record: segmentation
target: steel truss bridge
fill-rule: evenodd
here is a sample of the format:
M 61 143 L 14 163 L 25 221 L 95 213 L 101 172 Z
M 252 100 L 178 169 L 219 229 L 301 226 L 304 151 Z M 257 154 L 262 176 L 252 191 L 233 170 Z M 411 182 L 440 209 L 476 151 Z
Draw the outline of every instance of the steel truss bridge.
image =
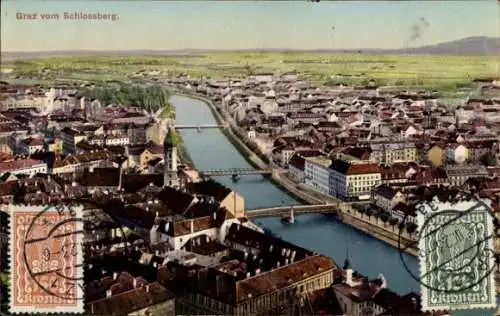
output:
M 296 216 L 300 215 L 317 213 L 324 214 L 338 214 L 339 209 L 340 205 L 337 203 L 332 204 L 326 204 L 304 205 L 293 205 L 279 206 L 267 208 L 253 209 L 247 210 L 245 214 L 247 218 L 256 218 L 273 217 L 277 217 L 291 214 L 291 210 L 293 209 L 293 214 Z
M 175 125 L 175 129 L 199 129 L 197 130 L 205 129 L 224 128 L 226 127 L 226 125 L 218 124 L 201 124 L 197 125 L 193 124 L 185 124 L 183 125 Z
M 259 174 L 264 175 L 268 175 L 272 174 L 272 169 L 261 169 L 241 168 L 231 168 L 227 169 L 221 169 L 207 170 L 199 171 L 200 176 L 204 177 L 215 176 L 233 176 L 250 175 Z

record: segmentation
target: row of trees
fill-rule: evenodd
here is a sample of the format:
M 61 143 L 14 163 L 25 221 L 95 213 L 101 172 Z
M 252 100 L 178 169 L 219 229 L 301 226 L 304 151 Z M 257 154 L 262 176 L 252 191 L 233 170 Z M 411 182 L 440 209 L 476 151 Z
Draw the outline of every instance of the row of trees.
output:
M 268 157 L 263 153 L 257 144 L 253 141 L 245 134 L 245 130 L 238 128 L 238 129 L 234 131 L 238 138 L 242 140 L 245 145 L 253 152 L 263 161 L 268 164 L 270 161 Z
M 264 162 L 268 164 L 269 164 L 270 160 L 260 149 L 256 143 L 249 138 L 244 129 L 240 128 L 233 128 L 232 130 L 237 137 L 253 152 Z M 220 108 L 216 106 L 215 109 L 221 116 L 225 116 L 225 114 Z
M 173 112 L 173 108 L 169 102 L 170 95 L 168 90 L 160 86 L 152 86 L 124 85 L 116 87 L 107 86 L 103 87 L 87 88 L 79 93 L 79 96 L 84 96 L 88 99 L 96 99 L 105 104 L 121 104 L 139 107 L 145 109 L 149 112 L 155 112 L 162 108 L 166 107 Z
M 396 227 L 400 230 L 405 229 L 410 235 L 416 232 L 417 228 L 417 225 L 411 222 L 407 222 L 405 223 L 401 222 L 396 218 L 391 217 L 389 213 L 385 212 L 378 212 L 371 209 L 364 209 L 360 208 L 355 210 L 363 216 L 365 215 L 369 218 L 374 217 L 377 221 L 379 220 L 383 222 L 384 226 L 388 224 L 392 226 L 394 231 Z

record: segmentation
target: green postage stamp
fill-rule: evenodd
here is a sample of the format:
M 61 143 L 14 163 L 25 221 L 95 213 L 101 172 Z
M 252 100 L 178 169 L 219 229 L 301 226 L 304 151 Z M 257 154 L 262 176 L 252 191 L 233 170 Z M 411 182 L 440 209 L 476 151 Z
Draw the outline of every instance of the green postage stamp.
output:
M 492 308 L 496 306 L 494 271 L 495 271 L 495 262 L 493 248 L 493 216 L 490 206 L 473 196 L 466 196 L 461 192 L 459 197 L 452 201 L 443 202 L 436 197 L 431 201 L 422 203 L 417 206 L 417 215 L 419 230 L 419 252 L 420 278 L 422 297 L 422 311 L 447 311 L 461 309 Z

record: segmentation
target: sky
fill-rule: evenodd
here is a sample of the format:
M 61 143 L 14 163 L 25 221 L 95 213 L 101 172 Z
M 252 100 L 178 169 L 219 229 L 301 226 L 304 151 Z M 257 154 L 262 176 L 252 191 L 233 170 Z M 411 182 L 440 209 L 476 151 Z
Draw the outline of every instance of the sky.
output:
M 500 6 L 496 0 L 453 1 L 322 1 L 318 3 L 297 0 L 293 1 L 150 1 L 146 0 L 104 1 L 47 0 L 43 1 L 17 0 L 2 0 L 1 5 L 1 51 L 103 50 L 171 50 L 192 48 L 211 49 L 286 48 L 290 49 L 379 48 L 401 48 L 427 45 L 474 36 L 500 37 Z M 85 13 L 116 14 L 115 20 L 73 20 L 65 18 L 65 13 Z M 58 19 L 43 19 L 41 14 L 58 15 Z M 36 13 L 36 18 L 28 20 L 28 14 L 31 18 Z

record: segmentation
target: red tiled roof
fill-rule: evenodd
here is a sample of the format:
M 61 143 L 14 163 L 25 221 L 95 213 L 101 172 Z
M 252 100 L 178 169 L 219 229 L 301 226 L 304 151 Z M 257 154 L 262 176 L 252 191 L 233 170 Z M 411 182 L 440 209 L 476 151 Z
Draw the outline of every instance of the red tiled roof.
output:
M 24 140 L 23 139 L 23 143 L 28 146 L 42 146 L 43 144 L 43 140 L 39 138 L 35 137 L 30 137 Z
M 0 162 L 0 172 L 19 170 L 23 169 L 30 168 L 36 165 L 45 164 L 41 161 L 32 159 L 18 159 L 20 160 L 16 160 Z
M 243 280 L 238 281 L 236 285 L 237 301 L 240 302 L 270 293 L 276 290 L 301 281 L 311 277 L 328 271 L 332 271 L 338 269 L 334 262 L 329 258 L 322 255 L 314 255 L 288 265 L 266 272 L 257 275 Z
M 342 174 L 347 175 L 360 175 L 365 174 L 380 173 L 380 166 L 375 163 L 350 163 L 343 160 L 335 159 L 330 166 L 330 169 L 334 170 Z
M 155 282 L 144 286 L 106 298 L 96 301 L 90 303 L 90 307 L 93 313 L 93 314 L 108 315 L 125 315 L 145 308 L 149 306 L 155 305 L 174 297 L 164 287 L 157 282 Z

